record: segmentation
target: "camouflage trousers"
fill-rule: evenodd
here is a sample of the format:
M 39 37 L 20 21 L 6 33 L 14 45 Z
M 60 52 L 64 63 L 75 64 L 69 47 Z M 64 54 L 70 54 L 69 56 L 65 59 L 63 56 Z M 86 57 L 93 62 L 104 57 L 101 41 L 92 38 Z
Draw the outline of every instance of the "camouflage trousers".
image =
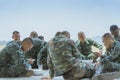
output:
M 95 70 L 94 69 L 94 65 L 91 64 L 86 62 L 82 62 L 79 60 L 73 65 L 72 69 L 67 72 L 63 74 L 63 78 L 66 80 L 80 80 L 82 78 L 91 78 L 94 74 Z
M 120 63 L 110 62 L 109 62 L 105 64 L 101 64 L 96 67 L 95 75 L 100 75 L 98 74 L 110 72 L 120 71 Z
M 16 68 L 16 67 L 0 67 L 0 77 L 18 77 L 23 75 L 26 74 L 27 70 L 24 69 L 24 68 L 22 68 L 23 70 L 20 69 L 20 68 Z M 19 70 L 20 69 L 20 70 Z
M 120 71 L 120 63 L 110 62 L 107 63 L 103 65 L 104 67 L 103 68 L 103 72 L 109 72 Z

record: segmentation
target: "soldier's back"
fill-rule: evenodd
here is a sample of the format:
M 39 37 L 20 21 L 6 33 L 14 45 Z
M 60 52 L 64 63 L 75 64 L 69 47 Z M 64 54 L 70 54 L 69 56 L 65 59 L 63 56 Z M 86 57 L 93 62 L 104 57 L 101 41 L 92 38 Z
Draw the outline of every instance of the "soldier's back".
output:
M 76 57 L 73 57 L 72 53 L 71 40 L 63 36 L 60 36 L 56 37 L 51 40 L 50 39 L 48 46 L 49 44 L 49 54 L 51 58 L 55 68 L 55 74 L 58 75 L 62 74 L 67 71 L 71 69 L 73 64 L 73 62 L 75 58 Z

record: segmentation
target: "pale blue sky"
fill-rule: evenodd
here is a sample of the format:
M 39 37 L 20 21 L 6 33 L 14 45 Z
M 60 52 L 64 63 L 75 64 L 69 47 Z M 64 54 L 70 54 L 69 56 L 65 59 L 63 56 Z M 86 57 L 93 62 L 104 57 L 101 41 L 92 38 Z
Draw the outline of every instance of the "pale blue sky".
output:
M 106 32 L 109 32 L 109 26 L 113 24 L 118 24 L 116 25 L 120 26 L 120 0 L 0 0 L 0 40 L 11 40 L 12 31 L 17 30 L 19 31 L 21 35 L 21 39 L 25 38 L 25 37 L 29 36 L 30 32 L 33 31 L 37 31 L 39 34 L 44 36 L 46 40 L 48 40 L 53 37 L 56 32 L 65 30 L 70 31 L 71 35 L 71 38 L 76 39 L 77 39 L 77 33 L 80 31 L 84 31 L 87 37 L 93 37 L 98 35 L 102 35 Z

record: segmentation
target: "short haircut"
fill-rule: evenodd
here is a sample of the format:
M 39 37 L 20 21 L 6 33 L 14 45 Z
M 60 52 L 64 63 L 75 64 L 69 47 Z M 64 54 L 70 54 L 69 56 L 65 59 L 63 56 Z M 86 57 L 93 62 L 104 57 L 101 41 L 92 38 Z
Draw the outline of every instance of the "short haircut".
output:
M 33 40 L 29 37 L 28 37 L 24 39 L 23 40 L 21 43 L 25 42 L 29 41 L 28 42 L 33 44 Z
M 58 36 L 62 34 L 63 33 L 59 31 L 54 35 L 57 36 Z
M 44 40 L 44 37 L 42 36 L 38 36 L 39 39 Z
M 78 35 L 84 34 L 84 32 L 80 31 L 82 32 L 78 32 Z
M 110 31 L 114 31 L 118 29 L 118 26 L 116 25 L 111 25 L 110 27 Z
M 113 39 L 115 38 L 111 35 L 113 34 L 107 33 L 106 33 L 101 37 L 104 38 L 109 38 Z
M 32 31 L 30 34 L 30 37 L 34 38 L 38 37 L 38 33 L 36 31 Z
M 71 34 L 67 31 L 63 31 L 62 34 L 62 35 L 66 35 L 64 36 L 69 35 Z
M 19 32 L 17 31 L 13 31 L 13 34 L 15 34 L 15 33 L 19 34 Z

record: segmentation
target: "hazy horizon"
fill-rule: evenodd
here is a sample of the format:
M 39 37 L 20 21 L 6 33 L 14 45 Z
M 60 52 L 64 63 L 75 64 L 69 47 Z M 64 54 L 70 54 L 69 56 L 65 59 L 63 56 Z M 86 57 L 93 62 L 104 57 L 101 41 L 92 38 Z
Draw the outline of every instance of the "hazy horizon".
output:
M 120 0 L 0 0 L 0 40 L 10 41 L 11 40 L 12 32 L 15 30 L 19 31 L 21 35 L 21 39 L 25 38 L 25 37 L 29 36 L 30 32 L 33 31 L 37 31 L 39 35 L 43 35 L 45 38 L 45 40 L 48 40 L 53 37 L 56 32 L 58 31 L 62 31 L 66 30 L 70 32 L 71 34 L 71 38 L 73 39 L 77 39 L 77 33 L 80 31 L 84 31 L 87 37 L 89 37 L 102 36 L 105 32 L 109 32 L 109 29 L 110 25 L 115 24 L 119 26 L 120 26 L 120 15 L 119 17 L 120 12 L 119 7 L 120 9 Z

